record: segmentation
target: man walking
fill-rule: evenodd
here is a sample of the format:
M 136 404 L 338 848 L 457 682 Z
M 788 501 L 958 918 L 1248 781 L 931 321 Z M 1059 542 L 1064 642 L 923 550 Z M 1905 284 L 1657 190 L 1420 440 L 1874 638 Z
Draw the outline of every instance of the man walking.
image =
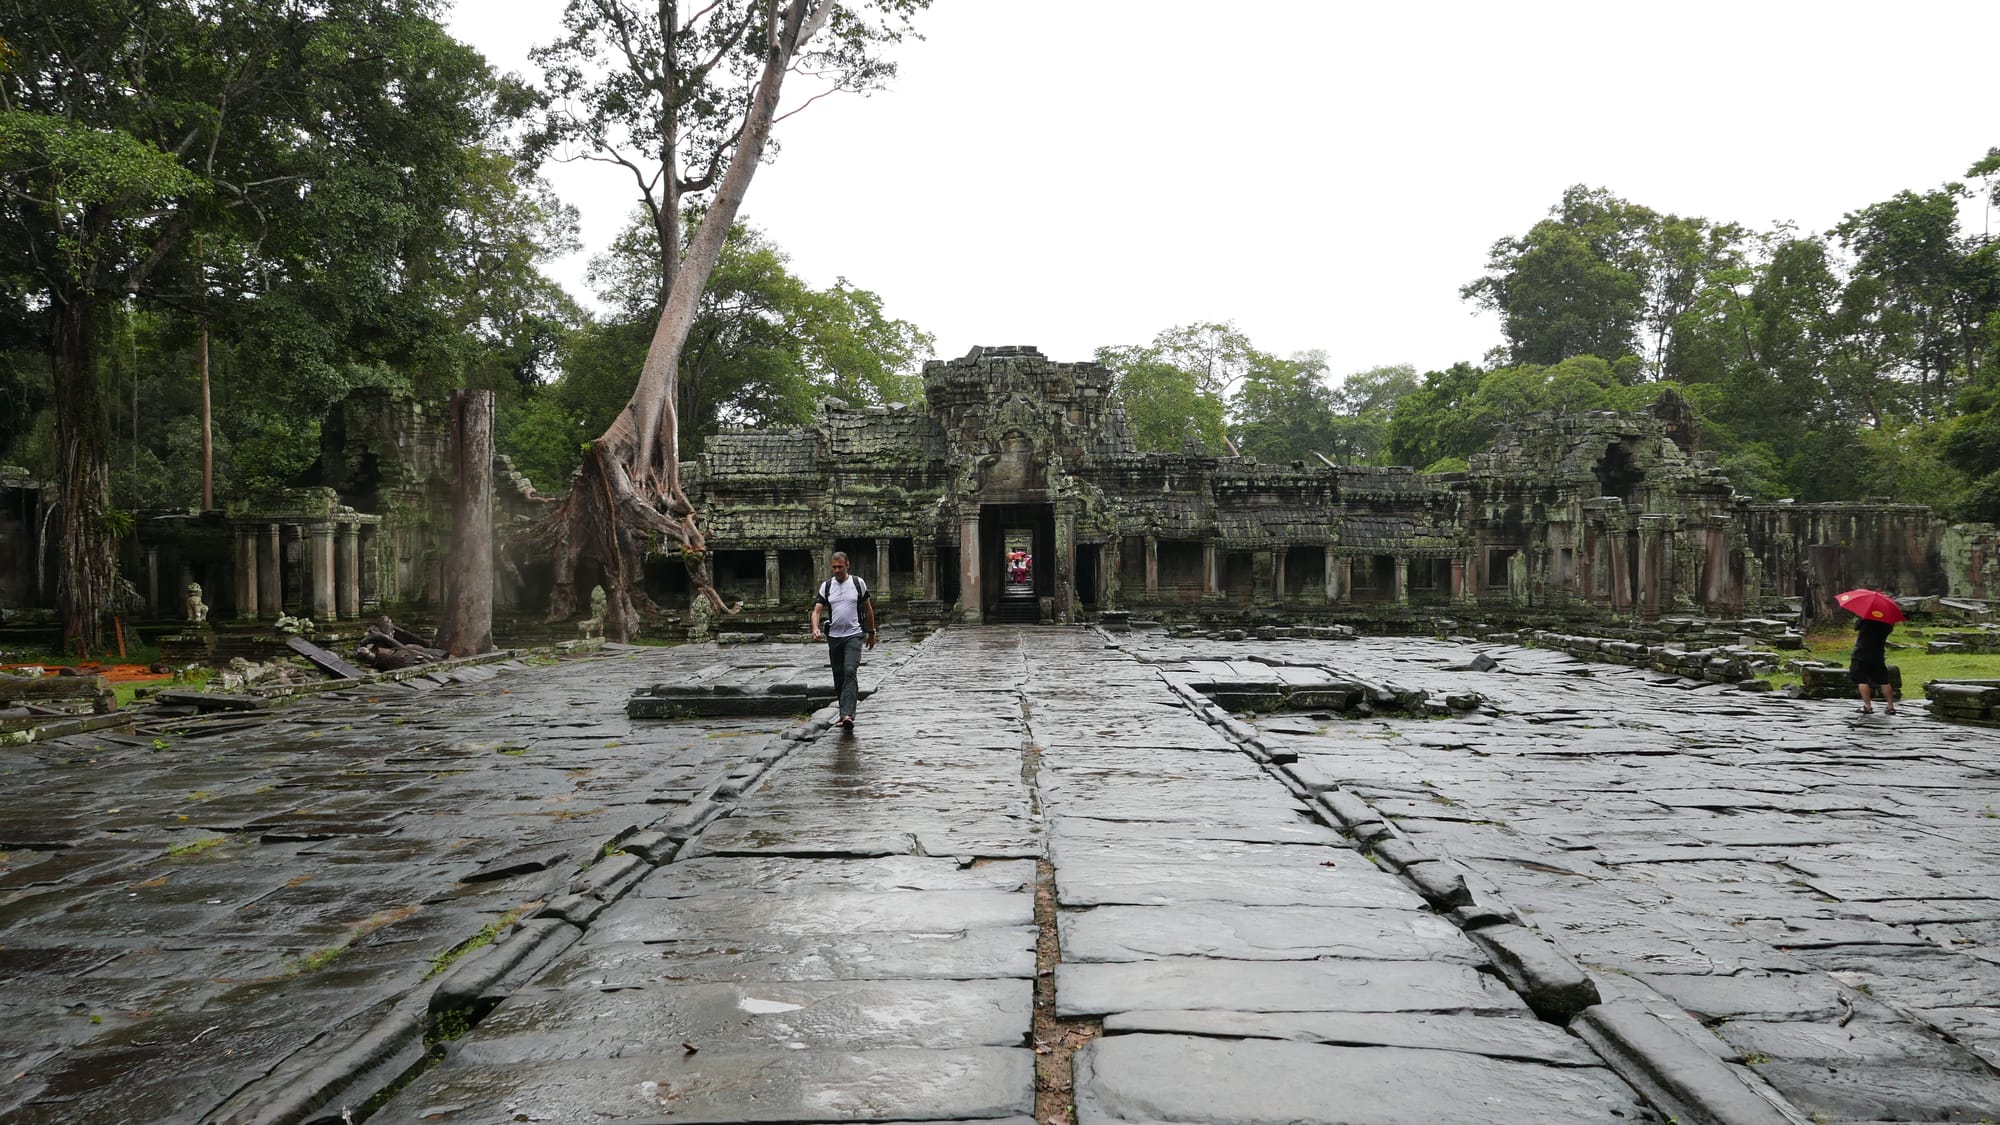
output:
M 865 581 L 858 576 L 850 576 L 848 556 L 836 550 L 830 560 L 831 577 L 820 585 L 811 613 L 812 638 L 816 641 L 822 639 L 821 614 L 825 609 L 829 618 L 825 632 L 839 710 L 838 724 L 845 729 L 852 729 L 857 705 L 858 671 L 863 644 L 872 649 L 876 639 L 875 616 Z

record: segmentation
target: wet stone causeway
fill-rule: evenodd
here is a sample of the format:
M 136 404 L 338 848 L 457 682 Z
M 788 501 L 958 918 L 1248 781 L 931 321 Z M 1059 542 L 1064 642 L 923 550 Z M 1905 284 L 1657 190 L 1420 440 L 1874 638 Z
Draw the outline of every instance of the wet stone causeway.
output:
M 154 736 L 84 735 L 4 751 L 0 777 L 0 1120 L 11 1122 L 199 1122 L 284 1059 L 361 1036 L 395 1002 L 421 990 L 453 952 L 548 903 L 619 838 L 683 806 L 770 747 L 790 718 L 641 725 L 625 718 L 622 703 L 638 687 L 672 677 L 690 650 L 635 648 L 533 668 L 519 662 L 476 669 L 464 682 L 409 681 L 321 697 L 251 721 L 189 719 Z
M 372 1122 L 974 1121 L 1093 1125 L 1127 1122 L 1934 1122 L 2000 1119 L 1999 735 L 1907 716 L 1863 721 L 1836 703 L 1791 701 L 1513 646 L 1403 639 L 1292 639 L 1228 644 L 1079 629 L 955 628 L 868 654 L 858 726 L 843 733 L 817 715 L 628 719 L 629 698 L 808 683 L 825 670 L 817 645 L 635 650 L 192 726 L 179 735 L 42 744 L 2 761 L 7 843 L 0 867 L 0 1121 L 335 1122 L 345 1106 Z M 1273 684 L 1340 687 L 1340 709 L 1245 714 Z

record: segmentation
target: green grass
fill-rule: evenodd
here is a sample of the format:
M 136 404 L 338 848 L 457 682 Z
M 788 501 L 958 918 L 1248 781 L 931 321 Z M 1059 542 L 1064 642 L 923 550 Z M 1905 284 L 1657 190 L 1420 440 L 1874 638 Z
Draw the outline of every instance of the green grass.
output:
M 1898 626 L 1889 638 L 1888 663 L 1900 669 L 1906 697 L 1923 696 L 1922 685 L 1927 681 L 1945 679 L 2000 679 L 2000 654 L 1931 654 L 1926 651 L 1928 641 L 1961 630 L 1906 624 Z M 1842 626 L 1816 630 L 1805 637 L 1807 651 L 1801 656 L 1845 667 L 1851 654 L 1854 637 L 1851 627 Z M 1770 677 L 1774 687 L 1779 689 L 1798 684 L 1800 676 L 1782 670 Z

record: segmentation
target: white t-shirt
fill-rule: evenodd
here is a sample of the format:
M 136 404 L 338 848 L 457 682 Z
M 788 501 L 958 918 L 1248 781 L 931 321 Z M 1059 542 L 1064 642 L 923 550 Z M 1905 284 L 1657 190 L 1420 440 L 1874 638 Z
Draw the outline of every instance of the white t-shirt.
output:
M 869 597 L 865 582 L 857 575 L 849 575 L 845 581 L 825 580 L 820 587 L 817 602 L 829 608 L 826 635 L 830 638 L 840 638 L 861 635 L 864 631 L 860 616 L 860 604 Z

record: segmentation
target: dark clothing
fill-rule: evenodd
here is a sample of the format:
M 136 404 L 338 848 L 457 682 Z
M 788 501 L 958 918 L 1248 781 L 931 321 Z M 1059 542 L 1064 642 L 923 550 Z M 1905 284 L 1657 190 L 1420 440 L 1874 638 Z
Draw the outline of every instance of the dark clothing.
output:
M 1887 622 L 1861 618 L 1856 621 L 1856 641 L 1850 656 L 1849 681 L 1856 684 L 1885 685 L 1890 683 L 1890 676 L 1886 662 L 1886 642 L 1894 626 Z
M 857 712 L 858 672 L 864 640 L 863 635 L 858 633 L 850 636 L 828 638 L 828 652 L 841 717 L 851 717 Z

